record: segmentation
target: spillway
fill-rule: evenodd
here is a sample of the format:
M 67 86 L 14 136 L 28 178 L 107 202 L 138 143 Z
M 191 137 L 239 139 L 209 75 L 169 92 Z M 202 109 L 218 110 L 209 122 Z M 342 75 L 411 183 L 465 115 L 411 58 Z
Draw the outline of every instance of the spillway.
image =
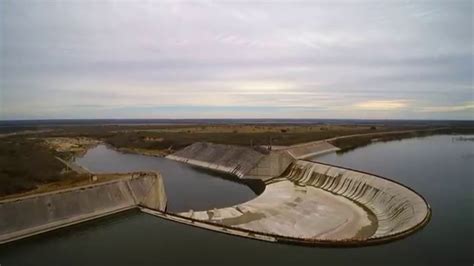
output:
M 366 208 L 368 212 L 376 216 L 377 228 L 373 235 L 367 238 L 374 239 L 392 237 L 409 232 L 426 223 L 431 211 L 427 202 L 418 194 L 407 187 L 386 178 L 372 174 L 354 170 L 318 163 L 307 161 L 298 161 L 296 164 L 292 165 L 284 175 L 288 180 L 301 185 L 314 187 L 348 199 Z
M 428 203 L 417 193 L 401 184 L 383 177 L 355 170 L 309 161 L 299 160 L 289 166 L 281 176 L 267 180 L 265 191 L 255 199 L 232 207 L 196 212 L 192 210 L 176 214 L 166 214 L 150 211 L 154 215 L 220 232 L 268 241 L 310 245 L 363 245 L 380 243 L 404 237 L 423 227 L 429 220 L 431 213 Z

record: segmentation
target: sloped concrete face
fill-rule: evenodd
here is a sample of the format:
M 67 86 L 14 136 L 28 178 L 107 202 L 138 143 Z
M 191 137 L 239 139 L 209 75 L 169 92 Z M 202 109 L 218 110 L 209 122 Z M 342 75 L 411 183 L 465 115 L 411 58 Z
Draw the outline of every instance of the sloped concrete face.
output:
M 156 173 L 141 173 L 137 174 L 128 174 L 117 180 L 46 193 L 0 201 L 0 243 L 7 242 L 81 222 L 137 207 L 138 205 L 157 210 L 164 211 L 166 207 L 166 196 L 164 192 L 163 182 L 160 175 Z
M 296 160 L 286 150 L 276 151 L 270 151 L 262 153 L 251 148 L 231 145 L 216 144 L 203 142 L 197 142 L 178 151 L 170 155 L 166 156 L 166 158 L 187 163 L 192 165 L 227 173 L 232 174 L 240 178 L 253 178 L 265 180 L 283 173 L 287 167 Z
M 245 176 L 265 155 L 250 148 L 229 145 L 217 144 L 202 142 L 197 142 L 166 157 L 166 158 L 206 168 L 228 173 L 241 177 Z
M 275 176 L 279 176 L 287 169 L 289 165 L 295 161 L 295 160 L 288 152 L 284 151 L 273 151 L 263 157 L 251 170 L 246 173 L 246 177 L 248 177 L 265 180 Z
M 412 190 L 406 187 L 387 179 L 370 174 L 348 169 L 317 163 L 305 161 L 299 161 L 287 170 L 285 177 L 295 183 L 318 188 L 349 199 L 365 207 L 375 215 L 378 224 L 376 232 L 369 238 L 376 238 L 392 236 L 406 231 L 416 227 L 424 222 L 430 213 L 429 206 L 423 198 Z
M 209 224 L 219 225 L 226 228 L 225 232 L 231 232 L 235 229 L 240 229 L 250 237 L 260 234 L 273 237 L 276 241 L 283 238 L 285 242 L 303 243 L 313 245 L 324 244 L 359 245 L 382 242 L 398 238 L 408 234 L 420 228 L 430 219 L 430 208 L 423 198 L 411 190 L 395 182 L 376 176 L 353 170 L 306 161 L 297 161 L 280 177 L 268 180 L 266 189 L 260 196 L 248 202 L 231 207 L 200 212 L 185 212 L 177 215 Z
M 166 209 L 167 199 L 163 179 L 159 173 L 155 172 L 152 174 L 144 172 L 146 173 L 138 173 L 132 174 L 132 177 L 127 183 L 131 189 L 131 193 L 134 197 L 135 205 L 143 206 L 151 209 L 163 211 Z
M 215 170 L 232 174 L 240 178 L 250 178 L 266 180 L 276 176 L 280 176 L 288 167 L 292 163 L 298 159 L 308 158 L 319 154 L 332 152 L 340 149 L 325 141 L 317 141 L 313 142 L 305 143 L 280 148 L 262 153 L 251 148 L 202 142 L 198 142 L 188 146 L 166 157 L 169 159 L 179 161 L 205 168 Z

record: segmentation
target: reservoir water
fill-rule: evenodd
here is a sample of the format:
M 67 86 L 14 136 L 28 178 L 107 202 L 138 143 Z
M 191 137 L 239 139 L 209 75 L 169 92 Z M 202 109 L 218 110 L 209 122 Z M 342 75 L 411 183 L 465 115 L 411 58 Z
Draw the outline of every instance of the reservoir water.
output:
M 9 265 L 179 265 L 183 264 L 226 265 L 300 265 L 379 265 L 383 264 L 402 265 L 473 265 L 473 215 L 474 141 L 455 141 L 453 136 L 444 135 L 373 144 L 342 154 L 328 154 L 313 159 L 375 173 L 389 177 L 411 187 L 424 196 L 431 205 L 433 212 L 432 220 L 424 229 L 407 238 L 383 245 L 355 248 L 314 248 L 274 244 L 230 236 L 159 219 L 136 211 L 131 211 L 12 243 L 0 247 L 0 265 Z M 107 155 L 104 160 L 117 167 L 112 169 L 132 170 L 125 160 L 114 161 Z M 182 180 L 182 184 L 185 188 L 182 193 L 189 193 L 200 188 L 194 181 L 191 186 Z M 218 201 L 225 200 L 229 193 L 220 193 L 214 199 Z M 97 156 L 95 164 L 99 167 L 102 156 Z M 207 193 L 218 193 L 213 186 Z M 173 197 L 168 187 L 166 187 L 169 198 Z M 143 161 L 150 158 L 143 155 Z M 134 162 L 135 167 L 139 167 L 138 162 Z M 224 182 L 229 181 L 213 177 Z M 159 169 L 163 174 L 166 169 Z
M 108 173 L 142 171 L 159 171 L 163 177 L 168 200 L 167 211 L 176 212 L 192 210 L 205 210 L 230 206 L 247 201 L 255 197 L 264 187 L 263 183 L 256 181 L 241 181 L 237 178 L 227 174 L 210 171 L 204 169 L 191 166 L 187 164 L 166 159 L 162 157 L 157 157 L 126 153 L 122 153 L 112 149 L 104 145 L 100 145 L 91 149 L 83 156 L 76 159 L 76 163 L 95 173 Z

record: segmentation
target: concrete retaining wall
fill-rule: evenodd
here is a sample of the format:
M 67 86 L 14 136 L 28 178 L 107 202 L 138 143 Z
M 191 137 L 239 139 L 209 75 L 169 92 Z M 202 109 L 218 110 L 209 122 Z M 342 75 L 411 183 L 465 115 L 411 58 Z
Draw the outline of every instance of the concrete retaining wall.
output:
M 233 174 L 239 177 L 244 177 L 263 157 L 265 155 L 250 148 L 228 145 L 217 144 L 201 142 L 197 142 L 166 157 L 169 159 L 185 162 L 194 165 L 228 173 Z
M 250 177 L 264 180 L 273 177 L 281 175 L 295 159 L 285 151 L 273 151 L 266 155 L 245 175 Z
M 128 174 L 123 178 L 112 181 L 45 193 L 8 200 L 0 201 L 0 244 L 77 223 L 115 213 L 136 207 L 140 205 L 162 211 L 166 209 L 166 197 L 161 175 L 153 173 L 142 173 L 138 174 Z
M 390 180 L 370 174 L 314 162 L 304 161 L 298 161 L 289 168 L 284 177 L 296 183 L 302 184 L 306 186 L 313 186 L 347 198 L 356 202 L 366 207 L 375 214 L 378 224 L 376 232 L 369 238 L 382 238 L 403 233 L 411 230 L 426 222 L 430 215 L 430 210 L 429 206 L 423 198 L 410 189 Z
M 265 180 L 269 178 L 281 175 L 287 168 L 295 160 L 287 151 L 283 150 L 272 151 L 265 154 L 250 148 L 237 146 L 198 142 L 167 156 L 168 159 L 184 162 L 193 165 L 232 174 L 240 178 L 255 178 Z

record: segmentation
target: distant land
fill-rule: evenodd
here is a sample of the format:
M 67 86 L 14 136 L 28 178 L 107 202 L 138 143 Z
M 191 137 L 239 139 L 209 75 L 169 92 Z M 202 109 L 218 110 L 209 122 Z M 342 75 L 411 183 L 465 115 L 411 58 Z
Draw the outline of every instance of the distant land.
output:
M 254 124 L 355 124 L 359 125 L 368 124 L 415 124 L 438 125 L 456 125 L 465 124 L 469 125 L 474 124 L 474 120 L 437 120 L 403 119 L 273 119 L 249 119 L 243 118 L 241 119 L 51 119 L 29 120 L 0 120 L 0 127 L 21 126 L 33 126 L 42 125 L 53 126 L 57 125 L 61 126 L 66 125 L 128 125 L 126 124 L 138 125 L 142 124 L 147 125 L 189 124 L 245 124 L 249 123 Z

